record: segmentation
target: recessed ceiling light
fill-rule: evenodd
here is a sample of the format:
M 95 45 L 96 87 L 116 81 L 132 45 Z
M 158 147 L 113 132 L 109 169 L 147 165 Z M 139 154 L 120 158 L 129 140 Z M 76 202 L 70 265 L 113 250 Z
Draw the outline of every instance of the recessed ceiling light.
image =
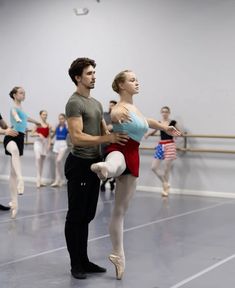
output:
M 87 14 L 89 13 L 89 9 L 87 8 L 74 8 L 73 10 L 76 16 L 88 15 Z

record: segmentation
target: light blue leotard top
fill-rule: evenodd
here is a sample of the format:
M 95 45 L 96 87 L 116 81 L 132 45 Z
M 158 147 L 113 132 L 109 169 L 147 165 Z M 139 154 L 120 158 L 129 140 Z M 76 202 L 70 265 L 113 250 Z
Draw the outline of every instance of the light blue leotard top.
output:
M 129 137 L 138 142 L 140 142 L 144 135 L 148 130 L 148 124 L 146 120 L 139 116 L 135 113 L 131 111 L 129 113 L 131 118 L 131 122 L 115 123 L 113 123 L 113 131 L 116 132 L 122 132 L 128 134 Z
M 27 128 L 27 121 L 28 117 L 26 113 L 19 108 L 15 107 L 10 110 L 10 120 L 12 127 L 12 129 L 18 132 L 25 133 L 25 132 Z M 22 122 L 17 122 L 12 114 L 12 110 L 14 109 L 15 110 Z

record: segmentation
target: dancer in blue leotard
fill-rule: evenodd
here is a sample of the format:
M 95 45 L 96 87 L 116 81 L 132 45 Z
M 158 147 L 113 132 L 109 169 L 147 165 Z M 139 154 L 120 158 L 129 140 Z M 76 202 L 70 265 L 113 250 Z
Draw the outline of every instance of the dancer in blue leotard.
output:
M 149 127 L 155 129 L 163 130 L 169 134 L 175 135 L 179 135 L 179 133 L 175 127 L 164 125 L 153 119 L 146 119 L 133 103 L 133 96 L 138 93 L 139 86 L 138 81 L 135 75 L 132 71 L 126 70 L 118 74 L 113 81 L 113 90 L 119 94 L 120 100 L 112 110 L 111 117 L 113 122 L 113 131 L 124 132 L 128 134 L 129 138 L 128 142 L 124 145 L 116 144 L 112 144 L 107 147 L 106 152 L 108 153 L 105 162 L 101 162 L 91 165 L 91 170 L 97 174 L 100 179 L 105 179 L 108 177 L 116 177 L 115 203 L 109 228 L 113 250 L 109 257 L 110 261 L 115 265 L 116 271 L 116 278 L 121 279 L 123 275 L 125 267 L 125 257 L 123 245 L 123 226 L 124 216 L 129 204 L 129 202 L 136 188 L 136 181 L 139 174 L 139 143 Z
M 11 98 L 12 98 L 14 102 L 14 106 L 11 108 L 10 115 L 11 124 L 13 129 L 19 133 L 16 137 L 9 136 L 9 135 L 5 136 L 4 141 L 5 153 L 11 156 L 11 167 L 10 180 L 11 200 L 10 205 L 11 203 L 11 214 L 12 218 L 15 218 L 18 210 L 18 201 L 17 194 L 22 195 L 24 191 L 24 183 L 21 170 L 20 156 L 22 156 L 24 148 L 24 138 L 27 127 L 27 122 L 33 123 L 40 126 L 40 123 L 33 119 L 28 117 L 28 116 L 22 109 L 21 103 L 25 98 L 25 90 L 21 87 L 14 87 L 9 94 Z

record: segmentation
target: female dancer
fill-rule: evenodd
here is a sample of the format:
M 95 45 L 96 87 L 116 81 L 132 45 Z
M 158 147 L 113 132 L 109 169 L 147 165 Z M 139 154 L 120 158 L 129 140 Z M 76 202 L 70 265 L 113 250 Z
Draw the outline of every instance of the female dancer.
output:
M 163 186 L 162 195 L 163 197 L 167 197 L 169 193 L 169 187 L 170 189 L 169 180 L 169 176 L 173 161 L 176 159 L 176 146 L 174 141 L 173 136 L 169 135 L 163 131 L 160 131 L 160 138 L 161 140 L 156 147 L 154 157 L 151 168 L 152 170 L 162 182 L 162 188 Z M 164 124 L 165 125 L 173 126 L 175 127 L 179 130 L 176 124 L 177 122 L 174 120 L 170 120 L 170 109 L 167 105 L 161 108 L 162 121 L 160 122 Z M 149 135 L 153 135 L 159 130 L 157 129 L 154 130 L 147 133 L 146 132 L 145 138 L 147 139 Z M 164 160 L 165 164 L 164 170 L 162 174 L 160 167 L 163 160 Z
M 66 123 L 66 118 L 65 114 L 61 113 L 58 118 L 59 122 L 59 123 L 55 130 L 55 136 L 56 138 L 53 147 L 53 151 L 56 155 L 55 160 L 55 181 L 51 184 L 51 188 L 52 187 L 62 186 L 62 174 L 61 163 L 68 147 L 66 139 L 68 134 L 68 129 Z
M 10 118 L 12 129 L 18 132 L 18 136 L 14 137 L 7 135 L 4 139 L 4 146 L 6 155 L 11 155 L 11 165 L 10 180 L 11 200 L 10 204 L 11 208 L 11 217 L 15 218 L 18 211 L 18 201 L 17 194 L 22 195 L 24 191 L 24 183 L 21 170 L 20 156 L 24 155 L 23 154 L 24 146 L 24 138 L 27 127 L 27 122 L 34 123 L 36 125 L 40 125 L 40 123 L 33 119 L 28 117 L 28 116 L 22 109 L 21 103 L 25 98 L 25 90 L 21 87 L 14 87 L 9 94 L 14 101 L 14 105 L 11 109 L 10 114 Z
M 36 136 L 37 137 L 34 143 L 34 149 L 36 164 L 37 175 L 36 182 L 36 187 L 39 188 L 42 186 L 46 186 L 45 185 L 41 180 L 43 171 L 44 162 L 47 154 L 50 148 L 51 142 L 51 127 L 47 122 L 47 115 L 48 117 L 47 111 L 43 110 L 41 110 L 39 114 L 40 116 L 40 122 L 41 126 L 39 127 L 35 126 L 35 127 L 32 132 L 32 137 Z
M 2 134 L 7 135 L 15 137 L 19 134 L 18 133 L 10 128 L 8 128 L 8 126 L 4 120 L 3 119 L 0 113 L 0 124 L 1 130 L 0 128 L 0 133 L 4 133 Z M 2 205 L 1 203 L 0 205 L 0 210 L 6 211 L 11 209 L 10 208 L 10 207 Z
M 112 85 L 113 90 L 119 94 L 120 100 L 116 106 L 112 109 L 111 117 L 113 122 L 113 130 L 127 133 L 130 138 L 126 145 L 110 144 L 105 151 L 108 153 L 105 162 L 96 163 L 91 166 L 91 170 L 97 174 L 99 178 L 103 180 L 109 177 L 116 177 L 115 203 L 109 228 L 113 250 L 109 257 L 110 261 L 115 265 L 116 271 L 116 278 L 121 279 L 123 275 L 125 267 L 125 257 L 123 245 L 123 224 L 124 216 L 129 204 L 129 202 L 136 188 L 136 181 L 139 174 L 139 151 L 138 149 L 140 141 L 148 129 L 148 127 L 164 130 L 168 133 L 175 135 L 179 135 L 179 132 L 172 126 L 166 126 L 153 119 L 146 119 L 133 103 L 133 95 L 138 94 L 139 86 L 137 79 L 134 73 L 129 69 L 119 73 L 115 78 Z

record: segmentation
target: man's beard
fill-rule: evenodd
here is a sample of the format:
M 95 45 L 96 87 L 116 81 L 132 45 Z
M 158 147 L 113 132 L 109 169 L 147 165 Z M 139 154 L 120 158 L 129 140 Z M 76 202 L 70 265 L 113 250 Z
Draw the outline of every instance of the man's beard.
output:
M 87 84 L 86 88 L 89 89 L 94 89 L 95 87 L 95 83 L 92 83 L 88 86 Z

